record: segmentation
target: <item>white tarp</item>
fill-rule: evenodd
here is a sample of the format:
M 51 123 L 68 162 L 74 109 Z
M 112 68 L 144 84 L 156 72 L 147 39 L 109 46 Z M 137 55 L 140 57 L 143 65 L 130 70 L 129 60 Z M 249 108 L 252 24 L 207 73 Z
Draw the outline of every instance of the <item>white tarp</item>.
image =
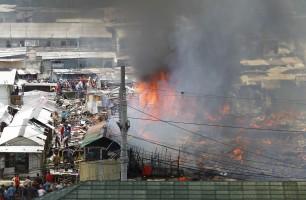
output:
M 16 69 L 14 69 L 10 71 L 0 71 L 0 85 L 14 85 L 16 76 Z

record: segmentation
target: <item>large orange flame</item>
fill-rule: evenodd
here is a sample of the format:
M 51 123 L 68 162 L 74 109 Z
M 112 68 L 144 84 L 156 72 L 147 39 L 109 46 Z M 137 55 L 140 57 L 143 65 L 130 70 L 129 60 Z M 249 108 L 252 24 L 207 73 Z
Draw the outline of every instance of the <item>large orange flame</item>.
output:
M 195 117 L 195 113 L 196 107 L 195 99 L 190 99 L 179 93 L 171 86 L 169 73 L 164 71 L 160 71 L 148 79 L 144 81 L 138 82 L 136 85 L 136 91 L 139 95 L 139 106 L 144 110 L 157 117 L 165 119 L 174 120 L 178 118 L 178 116 L 180 120 L 191 120 Z
M 162 71 L 153 76 L 147 81 L 138 82 L 136 85 L 136 90 L 139 94 L 140 104 L 141 107 L 144 107 L 148 105 L 153 105 L 153 106 L 157 104 L 161 96 L 160 95 L 161 90 L 167 89 L 170 87 L 162 88 L 162 84 L 167 84 L 168 79 L 168 75 L 164 72 Z

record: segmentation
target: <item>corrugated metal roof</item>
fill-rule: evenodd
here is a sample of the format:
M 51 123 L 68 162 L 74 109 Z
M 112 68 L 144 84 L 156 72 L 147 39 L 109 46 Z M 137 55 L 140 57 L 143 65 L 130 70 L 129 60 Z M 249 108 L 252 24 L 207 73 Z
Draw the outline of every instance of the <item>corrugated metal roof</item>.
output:
M 88 52 L 82 51 L 84 52 L 72 51 L 58 51 L 56 52 L 37 52 L 37 56 L 41 56 L 43 60 L 56 59 L 66 59 L 85 58 L 97 58 L 112 59 L 116 58 L 116 53 L 114 52 Z
M 36 118 L 36 119 L 45 124 L 49 124 L 49 123 L 51 120 L 51 114 L 53 113 L 48 110 L 44 108 L 39 112 L 39 113 L 37 117 Z
M 14 85 L 16 76 L 16 69 L 9 71 L 0 71 L 0 85 Z
M 44 134 L 44 129 L 43 127 L 39 127 L 35 125 L 30 123 L 30 119 L 34 118 L 41 122 L 42 123 L 47 125 L 49 120 L 51 120 L 51 112 L 45 109 L 44 109 L 37 107 L 35 108 L 27 108 L 18 112 L 15 116 L 12 122 L 9 126 L 5 127 L 2 134 L 1 133 L 0 141 L 0 145 L 2 145 L 20 136 L 31 140 L 35 142 L 39 145 L 44 146 L 46 138 L 47 138 Z M 51 124 L 49 128 L 52 128 Z
M 53 99 L 51 98 L 55 97 L 55 93 L 46 92 L 35 90 L 34 91 L 26 92 L 24 92 L 23 101 L 24 103 L 23 108 L 32 108 L 38 105 L 40 105 L 40 107 L 44 107 L 47 106 L 48 108 L 52 106 L 52 107 L 56 107 L 52 104 L 56 104 L 55 103 L 51 103 L 49 99 Z
M 0 145 L 4 145 L 4 144 L 8 143 L 11 145 L 14 145 L 9 143 L 10 141 L 18 137 L 21 137 L 29 139 L 35 142 L 39 146 L 44 146 L 46 138 L 46 137 L 44 134 L 44 130 L 39 129 L 39 128 L 32 124 L 25 123 L 17 126 L 8 125 L 10 126 L 4 128 L 2 135 L 1 133 L 0 141 Z
M 26 48 L 24 47 L 18 47 L 16 48 L 0 48 L 0 58 L 14 57 L 19 56 L 25 56 L 26 54 Z M 16 60 L 11 60 L 14 61 Z M 18 61 L 20 61 L 19 59 Z

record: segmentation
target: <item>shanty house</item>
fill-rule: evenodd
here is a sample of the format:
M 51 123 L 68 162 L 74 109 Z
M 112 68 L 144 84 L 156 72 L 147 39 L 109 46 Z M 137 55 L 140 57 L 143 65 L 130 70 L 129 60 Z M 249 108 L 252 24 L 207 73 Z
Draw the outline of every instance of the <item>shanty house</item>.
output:
M 9 126 L 5 127 L 0 137 L 0 167 L 3 177 L 10 177 L 16 173 L 20 174 L 22 176 L 26 176 L 28 175 L 33 176 L 37 173 L 41 172 L 43 166 L 43 160 L 47 151 L 49 147 L 49 143 L 51 138 L 51 131 L 54 127 L 50 123 L 52 120 L 51 115 L 52 111 L 42 108 L 37 107 L 35 108 L 26 108 L 18 112 L 15 116 L 12 122 Z
M 99 123 L 89 129 L 82 142 L 81 143 L 81 147 L 84 151 L 84 158 L 85 156 L 84 162 L 80 162 L 80 181 L 95 180 L 120 180 L 120 161 L 118 160 L 120 153 L 120 145 L 116 142 L 106 137 L 107 129 L 104 123 Z
M 16 70 L 12 70 L 10 71 L 0 71 L 0 103 L 4 105 L 10 105 L 11 103 L 11 95 L 14 89 L 14 86 L 16 82 Z

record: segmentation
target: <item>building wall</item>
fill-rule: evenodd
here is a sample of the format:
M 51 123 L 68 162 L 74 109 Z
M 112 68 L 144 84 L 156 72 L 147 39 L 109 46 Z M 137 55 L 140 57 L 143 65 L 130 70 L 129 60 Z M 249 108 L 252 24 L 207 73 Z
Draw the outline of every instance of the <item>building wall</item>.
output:
M 120 162 L 116 160 L 102 160 L 98 161 L 84 162 L 80 163 L 80 179 L 81 181 L 94 180 L 119 180 L 120 178 Z
M 36 154 L 32 153 L 34 154 L 29 154 L 29 173 L 28 173 L 30 177 L 35 177 L 37 173 L 40 173 L 41 175 L 42 167 L 42 158 L 43 160 L 42 154 Z
M 23 38 L 31 39 L 35 38 L 39 39 L 56 38 L 98 38 L 112 38 L 112 33 L 108 31 L 104 23 L 0 23 L 0 29 L 5 31 L 0 31 L 0 38 L 16 38 L 14 39 Z
M 0 69 L 14 69 L 12 68 L 16 69 L 20 69 L 25 68 L 25 65 L 23 61 L 20 61 L 16 62 L 0 62 Z
M 40 173 L 41 175 L 42 167 L 42 154 L 36 153 L 30 153 L 29 156 L 29 164 L 28 162 L 29 169 L 28 173 L 24 174 L 20 174 L 21 177 L 27 177 L 25 176 L 35 177 L 37 173 Z M 5 167 L 5 153 L 4 153 L 0 155 L 0 170 L 3 170 L 3 176 L 8 178 L 14 175 L 15 171 L 14 167 L 6 168 Z

